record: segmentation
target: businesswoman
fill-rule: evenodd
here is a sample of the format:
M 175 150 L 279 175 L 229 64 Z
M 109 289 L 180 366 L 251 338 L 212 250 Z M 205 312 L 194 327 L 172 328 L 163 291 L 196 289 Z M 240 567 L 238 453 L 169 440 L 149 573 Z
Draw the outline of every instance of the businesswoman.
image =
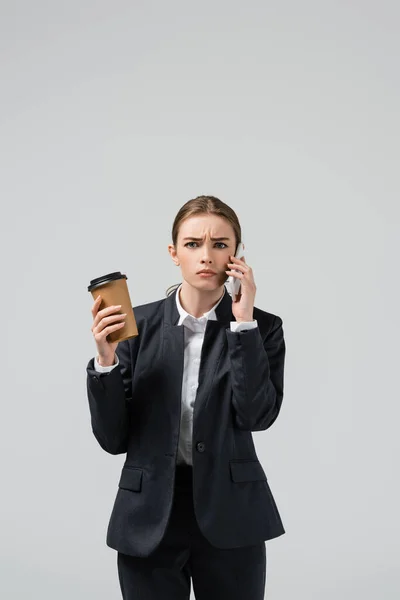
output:
M 244 259 L 234 258 L 236 246 L 241 240 L 241 228 L 235 212 L 218 198 L 201 195 L 183 205 L 176 216 L 172 229 L 172 243 L 167 247 L 173 262 L 181 269 L 182 283 L 168 290 L 164 299 L 134 307 L 139 336 L 118 343 L 107 342 L 107 335 L 123 325 L 124 315 L 114 306 L 99 311 L 100 293 L 92 307 L 93 322 L 92 329 L 98 353 L 87 365 L 87 389 L 93 434 L 102 448 L 112 454 L 126 454 L 107 531 L 107 545 L 117 550 L 117 566 L 122 595 L 125 600 L 189 600 L 192 582 L 196 600 L 260 600 L 264 598 L 266 578 L 266 541 L 283 534 L 284 530 L 265 472 L 256 454 L 251 432 L 269 429 L 277 417 L 282 403 L 285 347 L 281 317 L 254 307 L 256 287 L 253 271 Z M 241 281 L 240 295 L 232 299 L 224 285 L 230 274 Z

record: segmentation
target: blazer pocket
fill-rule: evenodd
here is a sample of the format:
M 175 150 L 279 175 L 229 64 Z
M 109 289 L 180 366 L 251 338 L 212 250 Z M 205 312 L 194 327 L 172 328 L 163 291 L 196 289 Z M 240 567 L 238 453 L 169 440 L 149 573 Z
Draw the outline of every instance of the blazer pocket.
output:
M 230 460 L 230 469 L 231 477 L 234 482 L 261 481 L 267 481 L 266 475 L 261 464 L 258 460 Z
M 119 488 L 128 490 L 130 491 L 139 492 L 141 491 L 142 483 L 143 469 L 129 466 L 124 466 L 122 469 L 121 476 L 118 484 Z

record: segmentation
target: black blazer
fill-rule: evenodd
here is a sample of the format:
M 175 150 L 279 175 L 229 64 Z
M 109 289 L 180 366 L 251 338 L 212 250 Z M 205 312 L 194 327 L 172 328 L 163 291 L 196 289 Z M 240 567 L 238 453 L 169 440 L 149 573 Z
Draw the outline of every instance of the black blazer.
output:
M 251 432 L 268 429 L 278 416 L 283 396 L 285 345 L 281 318 L 254 307 L 253 318 L 257 319 L 259 327 L 241 332 L 230 332 L 230 321 L 234 321 L 231 296 L 226 291 L 216 310 L 217 321 L 208 320 L 202 348 L 198 387 L 193 414 L 193 488 L 195 512 L 200 529 L 213 546 L 224 549 L 250 545 L 279 536 L 285 532 L 263 468 L 257 457 Z M 133 307 L 139 333 L 137 337 L 119 343 L 117 349 L 120 365 L 108 373 L 95 372 L 93 357 L 87 365 L 87 389 L 93 433 L 102 448 L 112 454 L 127 453 L 107 533 L 107 545 L 121 552 L 135 556 L 148 556 L 160 542 L 166 529 L 172 505 L 180 423 L 182 381 L 184 358 L 184 326 L 177 326 L 179 318 L 174 290 L 170 296 L 158 301 Z

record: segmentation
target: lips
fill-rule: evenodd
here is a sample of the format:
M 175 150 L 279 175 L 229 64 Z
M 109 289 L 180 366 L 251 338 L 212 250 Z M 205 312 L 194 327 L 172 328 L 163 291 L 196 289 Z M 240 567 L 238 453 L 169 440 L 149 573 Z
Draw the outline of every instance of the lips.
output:
M 213 271 L 209 270 L 203 270 L 197 273 L 200 274 L 204 274 L 202 273 L 207 274 L 213 275 L 217 274 Z

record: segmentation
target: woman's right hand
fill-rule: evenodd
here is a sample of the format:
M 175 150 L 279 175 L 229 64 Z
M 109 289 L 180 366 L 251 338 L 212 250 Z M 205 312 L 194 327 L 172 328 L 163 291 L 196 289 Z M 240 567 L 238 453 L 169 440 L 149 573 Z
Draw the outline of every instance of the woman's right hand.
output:
M 126 314 L 115 314 L 122 306 L 110 306 L 99 311 L 99 307 L 101 302 L 101 297 L 99 295 L 92 306 L 93 324 L 91 329 L 93 333 L 98 353 L 98 361 L 101 366 L 110 366 L 115 364 L 115 351 L 119 342 L 108 342 L 106 338 L 108 334 L 122 328 L 125 322 L 120 322 L 121 318 L 126 317 Z

